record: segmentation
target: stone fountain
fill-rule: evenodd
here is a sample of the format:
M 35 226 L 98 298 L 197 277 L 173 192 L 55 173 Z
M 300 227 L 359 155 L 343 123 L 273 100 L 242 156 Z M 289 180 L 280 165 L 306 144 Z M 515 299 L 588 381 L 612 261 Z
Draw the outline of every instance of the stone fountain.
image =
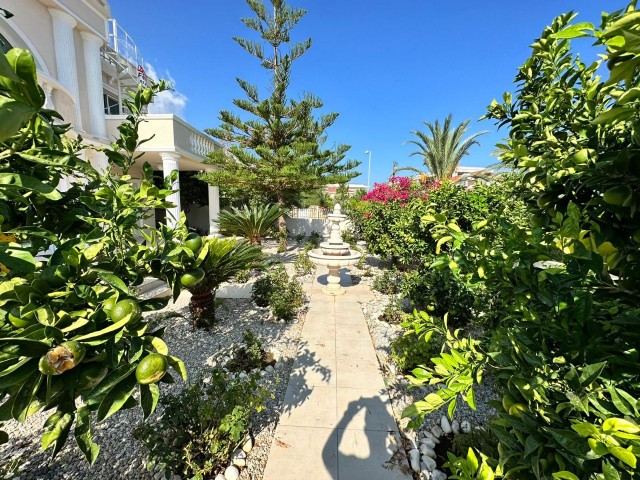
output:
M 340 268 L 356 264 L 363 253 L 351 251 L 349 245 L 343 241 L 340 227 L 340 223 L 348 217 L 341 213 L 341 208 L 340 204 L 336 204 L 332 213 L 327 215 L 327 217 L 331 223 L 330 234 L 328 241 L 321 243 L 320 248 L 309 251 L 308 256 L 313 264 L 327 266 L 329 271 L 328 278 L 328 285 L 322 289 L 323 293 L 330 295 L 343 295 L 346 291 L 340 284 Z

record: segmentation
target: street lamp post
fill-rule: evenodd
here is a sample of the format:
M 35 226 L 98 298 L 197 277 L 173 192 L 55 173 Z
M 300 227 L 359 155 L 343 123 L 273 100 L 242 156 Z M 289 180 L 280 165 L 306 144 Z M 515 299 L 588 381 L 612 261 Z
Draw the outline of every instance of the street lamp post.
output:
M 367 191 L 370 191 L 370 183 L 371 163 L 371 157 L 372 153 L 371 150 L 367 150 L 363 153 L 368 154 L 368 168 L 367 187 Z

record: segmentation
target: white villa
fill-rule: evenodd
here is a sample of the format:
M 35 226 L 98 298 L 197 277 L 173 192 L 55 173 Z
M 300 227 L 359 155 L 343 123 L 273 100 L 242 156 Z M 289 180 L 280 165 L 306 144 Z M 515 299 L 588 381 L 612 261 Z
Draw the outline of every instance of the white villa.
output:
M 136 88 L 138 83 L 146 81 L 145 64 L 140 53 L 132 40 L 110 15 L 110 5 L 104 0 L 6 0 L 0 5 L 15 16 L 8 19 L 0 16 L 0 48 L 5 52 L 14 47 L 28 49 L 35 57 L 39 81 L 46 95 L 46 107 L 58 110 L 73 127 L 72 134 L 81 135 L 86 143 L 99 146 L 109 145 L 117 133 L 117 127 L 123 120 L 122 98 L 128 90 Z M 145 160 L 166 177 L 174 170 L 184 171 L 200 171 L 213 168 L 202 163 L 207 153 L 220 146 L 209 137 L 173 114 L 148 114 L 140 132 L 141 138 L 155 137 L 141 146 L 142 162 L 131 170 L 134 177 Z M 187 215 L 189 225 L 215 234 L 217 230 L 214 223 L 219 211 L 219 187 L 208 186 L 208 206 L 190 209 Z M 181 214 L 180 196 L 178 192 L 169 199 L 176 207 L 163 211 L 157 211 L 147 222 L 151 224 L 163 219 L 171 226 Z M 108 163 L 102 152 L 84 151 L 85 158 L 97 169 L 104 169 Z M 179 189 L 179 180 L 174 183 L 174 189 Z

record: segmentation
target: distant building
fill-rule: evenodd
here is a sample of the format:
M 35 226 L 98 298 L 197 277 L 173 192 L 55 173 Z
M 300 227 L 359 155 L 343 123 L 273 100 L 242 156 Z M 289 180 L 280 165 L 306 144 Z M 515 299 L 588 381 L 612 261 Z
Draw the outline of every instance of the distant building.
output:
M 454 183 L 466 186 L 470 186 L 476 183 L 476 179 L 468 177 L 467 175 L 471 174 L 485 170 L 486 167 L 472 167 L 458 166 L 453 173 L 451 180 Z
M 348 184 L 348 195 L 350 196 L 354 195 L 357 190 L 363 190 L 367 191 L 367 185 L 363 184 Z M 337 191 L 340 186 L 339 184 L 329 184 L 325 186 L 324 191 L 326 193 L 333 199 L 337 193 Z

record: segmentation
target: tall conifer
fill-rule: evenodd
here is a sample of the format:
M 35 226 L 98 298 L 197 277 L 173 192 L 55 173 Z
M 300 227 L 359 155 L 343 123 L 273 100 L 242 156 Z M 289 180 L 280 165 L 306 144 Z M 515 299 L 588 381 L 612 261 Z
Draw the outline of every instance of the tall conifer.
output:
M 325 148 L 326 136 L 325 131 L 337 120 L 337 112 L 314 117 L 314 110 L 323 107 L 322 100 L 307 92 L 298 101 L 288 97 L 292 64 L 311 47 L 311 38 L 299 43 L 291 43 L 290 32 L 306 13 L 304 9 L 292 8 L 283 0 L 271 0 L 272 10 L 269 14 L 263 0 L 246 0 L 255 14 L 254 18 L 241 19 L 245 25 L 259 34 L 261 42 L 234 37 L 235 41 L 246 51 L 260 60 L 262 66 L 270 72 L 271 82 L 268 96 L 261 98 L 257 86 L 237 77 L 237 82 L 246 95 L 247 99 L 235 99 L 232 104 L 250 115 L 248 121 L 229 111 L 220 111 L 221 126 L 206 131 L 225 145 L 224 149 L 213 152 L 207 162 L 220 168 L 216 171 L 204 173 L 201 178 L 213 184 L 250 196 L 258 195 L 283 207 L 289 207 L 298 203 L 301 193 L 317 189 L 329 183 L 345 183 L 359 174 L 353 170 L 360 164 L 356 161 L 343 161 L 349 146 L 340 144 L 333 148 Z M 281 231 L 286 231 L 285 220 L 281 217 L 279 224 Z

